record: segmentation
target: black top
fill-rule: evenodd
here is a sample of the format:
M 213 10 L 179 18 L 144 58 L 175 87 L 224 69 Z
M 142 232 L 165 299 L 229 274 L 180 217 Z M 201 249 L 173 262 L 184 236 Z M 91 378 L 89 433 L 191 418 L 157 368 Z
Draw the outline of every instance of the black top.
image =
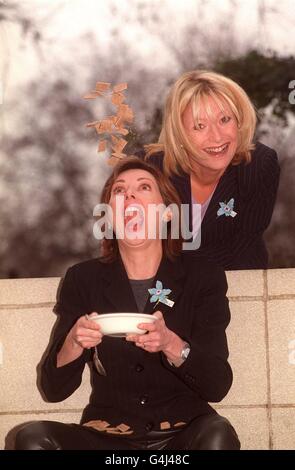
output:
M 89 403 L 83 413 L 82 422 L 98 419 L 105 420 L 115 426 L 125 422 L 135 431 L 134 435 L 144 435 L 152 429 L 159 430 L 161 422 L 168 421 L 173 425 L 180 421 L 187 422 L 200 415 L 215 412 L 208 403 L 221 401 L 232 385 L 232 372 L 228 362 L 228 350 L 225 330 L 230 320 L 230 313 L 226 296 L 227 284 L 225 275 L 222 269 L 202 259 L 192 261 L 189 257 L 180 256 L 174 263 L 163 258 L 154 281 L 162 281 L 163 289 L 172 289 L 168 298 L 175 302 L 172 307 L 159 303 L 155 309 L 162 311 L 167 326 L 191 345 L 191 351 L 187 360 L 178 368 L 171 366 L 163 353 L 149 353 L 122 338 L 104 336 L 102 342 L 97 348 L 99 356 L 106 370 L 107 376 L 101 376 L 93 368 L 91 381 L 93 389 Z M 56 356 L 69 330 L 81 315 L 95 311 L 100 313 L 121 312 L 137 312 L 137 307 L 127 275 L 121 260 L 108 264 L 104 264 L 95 259 L 73 266 L 67 271 L 56 307 L 60 319 L 54 333 L 52 346 L 41 368 L 41 384 L 48 401 L 57 402 L 66 399 L 79 387 L 86 362 L 92 359 L 93 350 L 85 350 L 80 358 L 60 368 L 56 368 Z M 154 307 L 149 296 L 143 312 L 152 314 Z
M 244 269 L 266 269 L 268 265 L 268 255 L 263 238 L 263 234 L 270 222 L 276 198 L 280 171 L 276 151 L 257 141 L 256 147 L 252 154 L 252 161 L 248 164 L 230 165 L 219 181 L 208 207 L 201 225 L 201 244 L 199 248 L 191 252 L 196 256 L 205 256 L 227 270 Z M 180 195 L 182 203 L 191 205 L 191 191 L 190 176 L 184 173 L 180 176 L 174 174 L 170 179 Z M 233 210 L 238 214 L 234 217 L 223 215 L 217 215 L 221 202 L 228 203 L 233 197 L 234 201 Z M 159 152 L 151 156 L 150 161 L 162 170 L 163 166 L 163 153 Z M 192 218 L 190 213 L 190 231 L 192 227 Z

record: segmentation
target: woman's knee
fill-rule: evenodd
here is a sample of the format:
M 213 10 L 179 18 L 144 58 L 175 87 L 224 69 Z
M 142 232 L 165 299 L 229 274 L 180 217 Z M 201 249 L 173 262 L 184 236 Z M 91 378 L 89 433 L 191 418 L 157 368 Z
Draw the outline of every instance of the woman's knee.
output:
M 195 441 L 199 450 L 240 450 L 240 442 L 238 438 L 237 434 L 235 430 L 229 421 L 225 418 L 219 415 L 213 415 L 205 419 L 199 433 L 197 433 Z
M 240 450 L 240 442 L 236 432 L 229 421 L 225 418 L 217 414 L 208 415 L 202 416 L 193 420 L 184 430 L 180 432 L 178 436 L 168 444 L 167 449 L 204 450 Z
M 37 421 L 35 422 L 30 422 L 23 425 L 16 435 L 15 442 L 15 450 L 53 450 L 53 443 L 51 438 L 49 435 L 48 424 L 51 422 L 47 421 Z

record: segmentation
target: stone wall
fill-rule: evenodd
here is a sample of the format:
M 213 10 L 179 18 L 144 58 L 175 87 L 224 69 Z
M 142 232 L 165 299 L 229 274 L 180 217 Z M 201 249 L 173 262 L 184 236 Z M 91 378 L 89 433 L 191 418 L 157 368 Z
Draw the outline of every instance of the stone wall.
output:
M 234 373 L 234 383 L 228 395 L 222 402 L 215 406 L 219 413 L 229 418 L 238 432 L 243 449 L 295 449 L 295 269 L 263 271 L 236 271 L 227 273 L 232 321 L 227 331 L 230 351 L 230 360 Z M 42 398 L 36 384 L 37 376 L 36 367 L 47 345 L 51 330 L 56 318 L 52 312 L 60 279 L 56 278 L 0 280 L 0 449 L 5 447 L 5 437 L 10 429 L 18 424 L 31 420 L 47 419 L 68 422 L 78 422 L 83 408 L 87 402 L 90 391 L 88 369 L 85 370 L 82 385 L 70 398 L 61 403 L 46 403 Z M 6 443 L 6 449 L 11 447 L 10 437 Z

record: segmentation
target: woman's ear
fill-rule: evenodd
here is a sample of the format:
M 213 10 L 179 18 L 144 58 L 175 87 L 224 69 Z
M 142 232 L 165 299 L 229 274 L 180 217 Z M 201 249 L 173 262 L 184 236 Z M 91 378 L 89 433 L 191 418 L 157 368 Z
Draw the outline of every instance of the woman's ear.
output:
M 162 221 L 166 222 L 167 223 L 171 221 L 173 217 L 173 214 L 170 208 L 168 208 L 170 207 L 166 208 L 162 215 Z

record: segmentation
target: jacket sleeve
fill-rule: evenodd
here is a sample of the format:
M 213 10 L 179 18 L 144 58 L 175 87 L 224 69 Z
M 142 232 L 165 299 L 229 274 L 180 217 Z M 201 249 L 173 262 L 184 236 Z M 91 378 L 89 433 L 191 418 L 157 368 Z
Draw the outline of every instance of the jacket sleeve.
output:
M 75 267 L 68 270 L 63 281 L 58 301 L 55 307 L 55 311 L 59 316 L 58 322 L 54 330 L 52 340 L 47 354 L 41 366 L 41 387 L 47 400 L 51 402 L 58 402 L 63 400 L 70 396 L 81 384 L 82 376 L 86 361 L 90 360 L 90 351 L 84 350 L 81 356 L 77 359 L 70 363 L 58 368 L 56 367 L 57 355 L 58 351 L 60 350 L 69 331 L 80 316 L 87 313 L 83 304 L 82 298 L 79 292 L 79 286 L 75 276 Z
M 239 220 L 235 234 L 231 239 L 225 240 L 217 245 L 201 247 L 193 253 L 197 256 L 205 256 L 210 259 L 221 265 L 226 269 L 253 269 L 258 268 L 263 269 L 267 267 L 267 254 L 262 243 L 262 236 L 270 223 L 275 203 L 279 181 L 280 169 L 276 152 L 268 147 L 262 156 L 251 164 L 241 167 L 238 172 L 239 196 L 240 203 L 239 212 Z
M 225 330 L 230 320 L 230 312 L 226 295 L 227 289 L 227 283 L 224 271 L 219 267 L 212 265 L 212 269 L 204 277 L 202 281 L 202 290 L 196 289 L 194 304 L 194 318 L 192 330 L 188 336 L 183 339 L 189 343 L 191 347 L 190 354 L 184 363 L 179 367 L 175 367 L 169 364 L 169 363 L 163 354 L 163 364 L 168 368 L 182 380 L 204 400 L 208 402 L 219 402 L 225 397 L 231 386 L 233 377 L 231 368 L 228 362 L 228 348 Z

